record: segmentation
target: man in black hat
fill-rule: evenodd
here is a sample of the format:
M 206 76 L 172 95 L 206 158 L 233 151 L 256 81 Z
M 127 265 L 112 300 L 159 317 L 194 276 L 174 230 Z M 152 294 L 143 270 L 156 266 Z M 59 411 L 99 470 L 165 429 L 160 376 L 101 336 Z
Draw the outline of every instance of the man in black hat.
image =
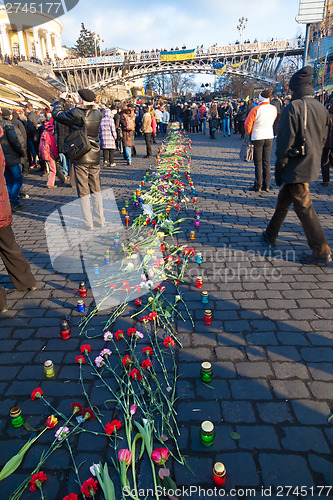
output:
M 102 116 L 99 110 L 95 107 L 94 103 L 96 96 L 92 90 L 88 89 L 80 89 L 77 96 L 73 96 L 77 102 L 77 106 L 68 111 L 64 110 L 65 99 L 68 97 L 66 93 L 61 94 L 59 100 L 53 104 L 53 108 L 52 115 L 55 121 L 63 124 L 70 128 L 70 133 L 79 128 L 87 135 L 91 148 L 89 151 L 73 162 L 78 196 L 81 198 L 81 203 L 84 221 L 84 229 L 91 230 L 95 227 L 103 227 L 105 223 L 103 212 L 103 206 L 101 193 L 100 176 L 100 151 L 99 128 Z M 92 195 L 93 211 L 92 217 L 90 206 L 90 194 Z
M 274 245 L 280 229 L 292 204 L 304 230 L 312 255 L 305 255 L 301 260 L 306 264 L 324 266 L 331 262 L 331 250 L 328 244 L 320 222 L 311 200 L 309 188 L 309 183 L 317 180 L 319 174 L 323 147 L 327 136 L 329 121 L 328 113 L 324 106 L 314 99 L 314 89 L 312 85 L 312 80 L 314 71 L 312 67 L 306 66 L 291 76 L 289 87 L 292 98 L 291 102 L 282 111 L 279 123 L 276 150 L 275 179 L 278 186 L 283 185 L 279 194 L 274 215 L 262 236 L 264 242 Z

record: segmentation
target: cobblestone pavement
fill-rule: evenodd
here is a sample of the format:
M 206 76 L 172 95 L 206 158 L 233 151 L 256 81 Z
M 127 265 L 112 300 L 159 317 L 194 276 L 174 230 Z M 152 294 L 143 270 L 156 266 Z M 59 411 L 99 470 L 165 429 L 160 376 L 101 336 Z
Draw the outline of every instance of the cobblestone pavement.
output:
M 260 194 L 246 191 L 253 183 L 253 166 L 238 160 L 239 136 L 223 138 L 220 133 L 214 142 L 208 136 L 192 134 L 192 175 L 201 212 L 201 226 L 196 232 L 195 248 L 204 254 L 203 265 L 192 264 L 186 282 L 182 288 L 187 305 L 193 313 L 195 328 L 188 322 L 176 325 L 184 348 L 177 351 L 180 376 L 178 383 L 178 415 L 181 450 L 187 456 L 194 475 L 187 469 L 175 464 L 173 472 L 178 485 L 212 488 L 212 468 L 215 461 L 222 461 L 227 468 L 227 488 L 256 488 L 256 495 L 277 498 L 293 496 L 283 486 L 301 487 L 312 498 L 333 498 L 333 491 L 315 487 L 333 485 L 333 428 L 328 419 L 332 410 L 333 388 L 332 280 L 333 268 L 306 267 L 299 263 L 300 253 L 309 251 L 303 232 L 294 212 L 290 212 L 280 234 L 275 253 L 260 244 L 260 236 L 274 210 L 278 189 Z M 78 284 L 83 275 L 54 272 L 49 258 L 44 227 L 46 217 L 59 206 L 75 199 L 75 191 L 68 185 L 49 192 L 45 187 L 46 181 L 35 172 L 25 180 L 31 198 L 24 201 L 24 210 L 14 215 L 13 227 L 18 241 L 30 262 L 38 283 L 38 290 L 24 294 L 14 290 L 0 264 L 1 283 L 7 285 L 10 311 L 1 318 L 1 390 L 3 398 L 0 409 L 2 438 L 1 465 L 17 452 L 30 435 L 25 429 L 14 430 L 9 423 L 9 408 L 19 404 L 27 421 L 33 426 L 43 425 L 49 411 L 42 401 L 30 401 L 31 391 L 40 385 L 48 399 L 56 408 L 67 413 L 71 402 L 82 398 L 77 366 L 72 362 L 85 338 L 79 337 L 78 317 L 75 307 L 78 296 Z M 113 187 L 120 209 L 141 178 L 150 161 L 143 158 L 145 148 L 142 139 L 137 139 L 138 156 L 133 159 L 131 170 L 118 155 L 116 169 L 102 171 L 103 188 Z M 48 500 L 58 500 L 71 491 L 77 491 L 69 454 L 58 450 L 42 469 L 50 473 L 44 489 Z M 106 438 L 87 439 L 83 433 L 74 444 L 83 479 L 88 477 L 88 466 L 101 459 L 110 458 Z M 2 483 L 0 498 L 5 500 L 33 468 L 50 437 L 46 432 L 30 450 L 19 470 Z M 329 243 L 333 246 L 333 187 L 325 188 L 317 182 L 311 187 L 315 207 L 325 228 Z M 200 293 L 192 282 L 197 273 L 203 275 L 204 287 L 209 293 L 209 305 L 215 315 L 212 325 L 204 325 Z M 199 425 L 204 420 L 212 420 L 216 427 L 216 438 L 212 448 L 203 448 L 199 441 Z M 207 360 L 213 362 L 214 378 L 209 387 L 203 384 L 199 378 L 200 363 Z M 102 389 L 96 388 L 87 373 L 87 391 L 95 404 L 102 404 L 105 398 Z M 71 314 L 72 338 L 63 342 L 59 335 L 59 322 Z M 43 361 L 53 359 L 57 372 L 55 379 L 46 380 L 43 371 Z M 187 240 L 193 227 L 193 210 L 188 210 L 190 220 L 183 225 L 184 233 L 180 241 Z M 144 463 L 139 477 L 141 487 L 150 486 Z M 96 331 L 106 316 L 97 316 L 91 322 Z M 208 497 L 210 493 L 193 492 L 192 498 Z M 116 323 L 116 329 L 127 325 L 128 317 Z M 229 436 L 234 430 L 241 435 L 237 442 Z M 35 498 L 39 494 L 26 492 L 22 498 Z M 247 496 L 238 489 L 239 498 Z

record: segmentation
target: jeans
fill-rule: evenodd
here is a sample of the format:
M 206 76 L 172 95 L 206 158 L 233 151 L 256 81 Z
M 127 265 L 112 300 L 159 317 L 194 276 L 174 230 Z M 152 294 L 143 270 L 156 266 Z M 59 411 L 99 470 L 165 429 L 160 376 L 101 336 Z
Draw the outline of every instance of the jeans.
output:
M 131 163 L 131 146 L 127 147 L 124 147 L 125 155 L 127 162 L 127 163 Z
M 6 166 L 5 171 L 5 176 L 7 188 L 11 205 L 15 206 L 19 206 L 19 195 L 23 182 L 22 172 L 20 163 L 12 166 Z
M 328 244 L 323 230 L 317 214 L 314 209 L 310 194 L 308 183 L 299 183 L 295 184 L 287 184 L 282 187 L 278 196 L 275 212 L 266 230 L 267 237 L 274 241 L 277 237 L 281 227 L 287 215 L 291 203 L 293 203 L 295 212 L 301 223 L 309 245 L 312 251 L 313 256 L 318 257 L 323 257 L 331 255 L 331 250 Z
M 270 159 L 273 141 L 273 139 L 263 139 L 251 141 L 254 146 L 253 156 L 255 168 L 255 182 L 254 187 L 258 189 L 262 187 L 264 190 L 269 188 L 271 175 L 270 166 Z
M 63 174 L 66 176 L 70 175 L 69 174 L 69 166 L 67 158 L 65 154 L 63 153 L 59 153 L 59 157 L 61 161 L 62 165 Z
M 35 164 L 36 162 L 36 152 L 34 144 L 32 140 L 28 138 L 27 140 L 27 144 L 29 156 L 29 160 L 33 163 Z
M 179 124 L 181 130 L 183 122 L 183 121 L 181 117 L 179 116 L 176 117 L 176 118 Z
M 230 118 L 223 118 L 222 121 L 223 131 L 223 135 L 226 136 L 226 135 L 230 136 Z
M 158 128 L 160 133 L 163 134 L 164 134 L 163 123 L 161 120 L 158 124 Z
M 201 125 L 201 129 L 202 133 L 204 133 L 205 135 L 206 131 L 206 118 L 200 118 Z

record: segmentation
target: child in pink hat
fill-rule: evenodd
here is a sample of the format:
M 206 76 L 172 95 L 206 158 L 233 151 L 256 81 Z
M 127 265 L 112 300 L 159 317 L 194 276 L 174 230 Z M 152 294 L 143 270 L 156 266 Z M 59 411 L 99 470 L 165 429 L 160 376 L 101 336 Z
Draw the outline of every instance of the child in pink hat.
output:
M 47 185 L 48 190 L 49 189 L 58 187 L 55 185 L 56 167 L 56 160 L 59 156 L 55 139 L 54 134 L 53 135 L 54 129 L 53 125 L 50 121 L 46 121 L 44 125 L 44 130 L 41 135 L 40 143 L 39 148 L 39 156 L 45 160 L 48 172 Z

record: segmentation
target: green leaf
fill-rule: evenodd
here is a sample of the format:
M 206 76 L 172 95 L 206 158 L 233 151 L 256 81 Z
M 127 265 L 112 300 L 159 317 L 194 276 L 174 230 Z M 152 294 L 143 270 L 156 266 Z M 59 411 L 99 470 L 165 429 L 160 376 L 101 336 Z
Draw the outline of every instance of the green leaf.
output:
M 233 440 L 239 440 L 241 437 L 242 436 L 238 433 L 236 432 L 232 432 L 231 431 L 230 436 Z

